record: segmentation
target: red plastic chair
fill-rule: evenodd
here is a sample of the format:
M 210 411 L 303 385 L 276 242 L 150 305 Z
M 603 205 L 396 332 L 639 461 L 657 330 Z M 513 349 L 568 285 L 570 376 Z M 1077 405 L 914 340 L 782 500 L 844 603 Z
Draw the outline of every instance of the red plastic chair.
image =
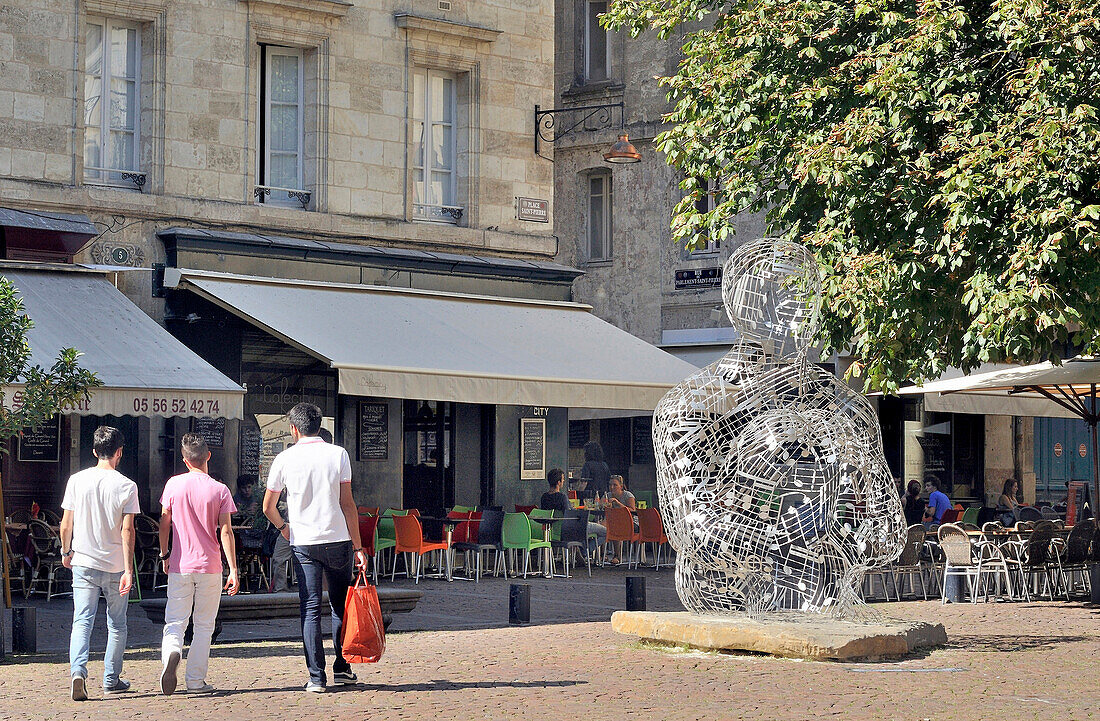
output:
M 515 513 L 521 513 L 528 514 L 538 506 L 534 505 L 527 505 L 515 504 Z
M 944 524 L 953 523 L 957 522 L 962 515 L 963 511 L 956 509 L 945 510 L 939 522 L 941 525 Z
M 621 507 L 607 509 L 605 518 L 607 529 L 606 543 L 616 542 L 627 543 L 627 562 L 629 568 L 630 562 L 630 555 L 633 551 L 632 547 L 639 542 L 640 535 L 634 528 L 633 518 L 629 509 Z
M 447 564 L 447 577 L 450 578 L 450 562 L 449 545 L 446 541 L 436 542 L 425 541 L 419 519 L 411 513 L 407 516 L 393 516 L 396 539 L 395 553 L 406 553 L 406 578 L 410 568 L 409 560 L 410 556 L 415 559 L 415 583 L 419 582 L 423 555 L 435 551 L 439 551 L 441 556 L 440 565 Z M 395 567 L 391 573 L 391 582 L 394 578 Z
M 660 551 L 662 546 L 668 544 L 668 539 L 663 528 L 663 523 L 658 510 L 653 508 L 647 508 L 636 511 L 640 526 L 638 537 L 639 544 L 649 543 L 653 545 L 655 561 L 654 569 L 660 569 Z

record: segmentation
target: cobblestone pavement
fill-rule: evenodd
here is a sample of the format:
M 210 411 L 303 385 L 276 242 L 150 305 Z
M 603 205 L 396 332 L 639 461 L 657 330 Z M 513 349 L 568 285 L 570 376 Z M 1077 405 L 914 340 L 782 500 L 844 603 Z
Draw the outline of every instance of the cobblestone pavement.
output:
M 416 613 L 400 619 L 403 628 L 444 628 L 390 633 L 385 657 L 379 664 L 356 666 L 361 684 L 316 696 L 300 690 L 306 678 L 300 643 L 284 641 L 218 643 L 213 650 L 208 680 L 220 690 L 207 696 L 156 695 L 160 659 L 153 648 L 129 650 L 124 675 L 135 684 L 130 694 L 104 698 L 99 691 L 101 656 L 90 664 L 90 700 L 80 705 L 69 700 L 64 653 L 41 654 L 0 665 L 0 719 L 288 718 L 301 719 L 498 719 L 587 718 L 612 721 L 620 719 L 1088 719 L 1100 717 L 1100 634 L 1096 607 L 1081 603 L 957 604 L 941 607 L 937 601 L 876 605 L 889 616 L 943 621 L 951 639 L 946 647 L 895 662 L 858 664 L 819 663 L 651 646 L 614 633 L 606 619 L 623 600 L 622 571 L 601 571 L 594 579 L 532 581 L 532 626 L 506 627 L 507 583 L 420 583 L 427 595 Z M 646 574 L 651 609 L 675 607 L 670 573 Z

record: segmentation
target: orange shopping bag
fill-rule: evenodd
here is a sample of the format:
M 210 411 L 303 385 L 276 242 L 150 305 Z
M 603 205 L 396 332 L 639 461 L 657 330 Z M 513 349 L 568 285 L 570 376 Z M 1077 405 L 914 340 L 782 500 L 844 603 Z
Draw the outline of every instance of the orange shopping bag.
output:
M 380 660 L 385 648 L 385 633 L 380 604 L 376 588 L 367 581 L 364 573 L 360 571 L 355 585 L 349 588 L 347 594 L 341 636 L 342 655 L 350 663 L 374 663 Z

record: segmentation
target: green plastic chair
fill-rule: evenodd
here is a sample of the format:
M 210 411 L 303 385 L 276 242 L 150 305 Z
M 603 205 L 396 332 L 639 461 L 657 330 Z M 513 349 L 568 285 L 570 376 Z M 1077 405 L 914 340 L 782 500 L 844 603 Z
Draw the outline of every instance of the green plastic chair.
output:
M 541 525 L 538 530 L 537 538 L 533 536 L 535 529 L 532 528 L 533 524 L 525 513 L 506 513 L 503 524 L 502 533 L 502 545 L 507 553 L 508 549 L 522 551 L 524 555 L 523 578 L 527 577 L 531 551 L 551 548 L 551 543 L 542 540 Z
M 451 512 L 464 513 L 471 513 L 476 512 L 476 507 L 456 505 L 452 507 Z
M 651 491 L 633 491 L 636 501 L 644 501 L 649 508 L 655 508 L 655 494 Z
M 980 511 L 979 507 L 972 507 L 966 509 L 961 520 L 962 523 L 967 523 L 977 525 L 977 522 Z
M 546 510 L 535 508 L 528 514 L 530 518 L 554 518 L 556 513 L 552 510 Z M 544 541 L 544 530 L 542 524 L 536 523 L 531 523 L 532 536 L 535 540 Z M 555 523 L 551 527 L 551 541 L 560 541 L 560 524 Z

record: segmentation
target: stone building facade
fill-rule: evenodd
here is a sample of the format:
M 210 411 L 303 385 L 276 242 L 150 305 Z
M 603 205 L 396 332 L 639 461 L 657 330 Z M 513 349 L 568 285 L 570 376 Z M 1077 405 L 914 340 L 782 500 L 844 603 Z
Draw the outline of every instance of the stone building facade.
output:
M 356 441 L 355 413 L 382 412 L 393 440 L 383 471 L 357 458 L 355 492 L 361 503 L 400 506 L 409 496 L 409 467 L 448 469 L 446 501 L 474 505 L 494 498 L 493 450 L 463 455 L 458 471 L 453 451 L 423 444 L 455 439 L 475 450 L 495 434 L 500 464 L 512 464 L 519 417 L 548 416 L 546 462 L 562 465 L 565 411 L 386 399 L 365 410 L 337 389 L 336 373 L 310 354 L 187 292 L 165 290 L 163 266 L 328 283 L 382 285 L 432 293 L 473 293 L 539 301 L 569 301 L 576 270 L 553 263 L 558 245 L 550 223 L 516 219 L 517 196 L 553 201 L 553 166 L 531 151 L 531 107 L 553 103 L 554 9 L 552 0 L 16 0 L 0 7 L 0 208 L 27 214 L 70 214 L 90 217 L 99 233 L 80 249 L 22 248 L 0 238 L 0 261 L 56 261 L 112 267 L 111 281 L 130 299 L 234 381 L 248 386 L 245 415 L 279 417 L 288 403 L 317 394 L 349 447 Z M 142 481 L 143 508 L 159 496 L 159 485 L 173 469 L 174 439 L 189 428 L 187 419 L 137 417 L 124 420 L 137 445 L 129 472 Z M 229 482 L 246 464 L 236 445 L 260 431 L 230 422 L 213 468 Z M 81 426 L 102 421 L 74 416 L 61 433 L 74 441 L 54 475 L 61 477 L 91 457 L 80 444 Z M 511 485 L 497 501 L 525 501 L 543 489 Z M 271 374 L 271 383 L 248 385 L 259 372 Z M 411 427 L 410 410 L 419 410 L 421 429 Z M 401 452 L 423 441 L 409 461 Z

